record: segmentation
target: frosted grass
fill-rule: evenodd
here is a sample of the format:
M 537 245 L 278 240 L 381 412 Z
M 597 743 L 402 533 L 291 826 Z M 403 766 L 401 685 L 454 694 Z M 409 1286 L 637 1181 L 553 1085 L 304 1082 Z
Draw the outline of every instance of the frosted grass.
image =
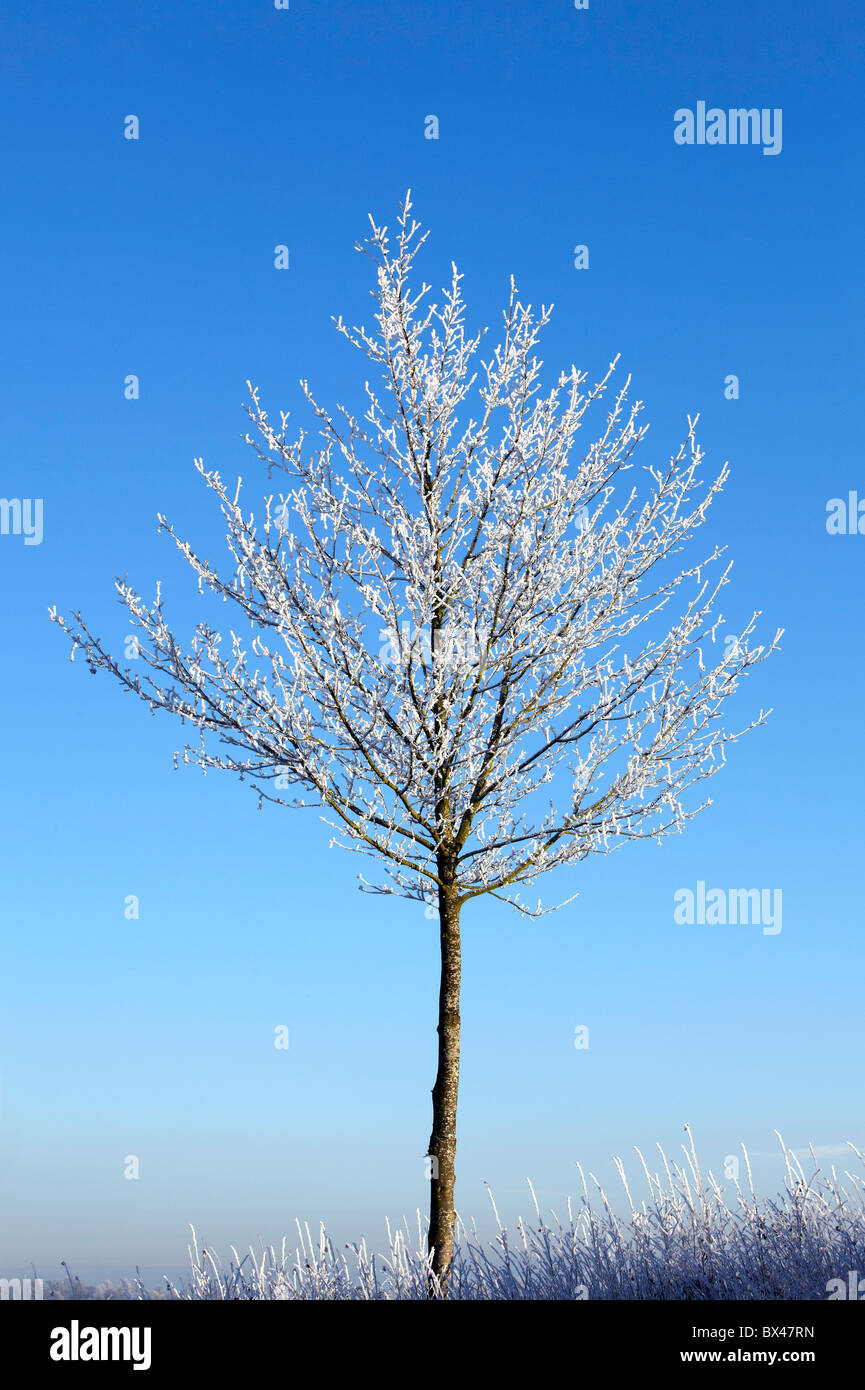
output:
M 518 1219 L 513 1235 L 502 1225 L 490 1192 L 499 1234 L 485 1243 L 458 1218 L 456 1251 L 451 1278 L 451 1298 L 475 1300 L 546 1299 L 631 1300 L 826 1300 L 828 1281 L 865 1268 L 865 1156 L 849 1143 L 860 1172 L 823 1173 L 813 1149 L 810 1177 L 778 1134 L 785 1163 L 785 1186 L 779 1197 L 757 1201 L 749 1160 L 743 1145 L 747 1190 L 734 1182 L 735 1200 L 727 1198 L 710 1172 L 703 1178 L 690 1134 L 683 1164 L 670 1163 L 659 1145 L 663 1174 L 653 1173 L 636 1149 L 650 1197 L 636 1205 L 621 1159 L 614 1160 L 627 1198 L 629 1216 L 618 1218 L 597 1178 L 578 1167 L 584 1192 L 575 1212 L 569 1198 L 566 1219 L 545 1222 L 529 1182 L 536 1219 L 529 1225 Z M 387 1228 L 387 1251 L 370 1254 L 365 1241 L 337 1250 L 322 1225 L 316 1235 L 297 1222 L 297 1240 L 239 1255 L 234 1247 L 227 1265 L 192 1233 L 189 1277 L 182 1285 L 166 1279 L 162 1290 L 146 1289 L 140 1279 L 88 1290 L 70 1274 L 66 1285 L 45 1286 L 48 1297 L 148 1300 L 426 1300 L 430 1270 L 424 1222 L 418 1212 L 416 1227 Z

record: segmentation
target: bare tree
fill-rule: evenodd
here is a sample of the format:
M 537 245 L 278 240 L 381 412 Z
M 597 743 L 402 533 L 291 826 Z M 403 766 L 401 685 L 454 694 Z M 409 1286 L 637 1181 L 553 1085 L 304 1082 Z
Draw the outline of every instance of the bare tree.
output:
M 377 267 L 375 328 L 335 326 L 375 366 L 385 388 L 365 384 L 364 415 L 324 409 L 300 382 L 318 429 L 315 446 L 271 422 L 251 384 L 247 411 L 257 433 L 245 437 L 263 461 L 287 474 L 286 492 L 267 498 L 262 525 L 240 508 L 240 479 L 233 491 L 198 458 L 196 467 L 221 504 L 235 569 L 224 580 L 159 516 L 204 589 L 236 605 L 253 638 L 231 629 L 228 642 L 204 620 L 184 648 L 166 622 L 160 588 L 150 606 L 120 578 L 115 588 L 138 629 L 145 674 L 118 665 L 82 620 L 52 616 L 83 650 L 92 670 L 104 668 L 152 707 L 177 714 L 200 734 L 183 759 L 250 777 L 260 798 L 290 806 L 317 805 L 345 845 L 382 863 L 386 881 L 360 886 L 437 906 L 441 949 L 437 1068 L 429 1146 L 432 1291 L 446 1296 L 454 1245 L 454 1168 L 460 1044 L 461 910 L 469 900 L 487 893 L 532 916 L 519 892 L 545 872 L 636 839 L 675 832 L 709 800 L 685 807 L 684 793 L 720 768 L 726 745 L 742 735 L 719 728 L 719 711 L 745 671 L 775 648 L 749 644 L 758 613 L 713 664 L 705 656 L 723 618 L 712 614 L 730 567 L 705 578 L 719 547 L 682 571 L 673 561 L 723 485 L 728 468 L 704 486 L 692 419 L 679 451 L 665 464 L 648 464 L 637 487 L 618 489 L 647 427 L 638 423 L 642 402 L 627 404 L 630 377 L 614 395 L 596 439 L 573 455 L 586 412 L 608 389 L 618 358 L 594 386 L 573 366 L 545 393 L 535 346 L 551 312 L 523 306 L 512 280 L 501 342 L 486 362 L 477 356 L 482 334 L 469 336 L 457 268 L 439 306 L 426 302 L 430 286 L 410 287 L 413 259 L 425 239 L 406 197 L 394 241 L 375 222 L 364 250 Z M 668 628 L 657 616 L 683 585 L 677 620 Z M 471 392 L 479 404 L 466 419 Z

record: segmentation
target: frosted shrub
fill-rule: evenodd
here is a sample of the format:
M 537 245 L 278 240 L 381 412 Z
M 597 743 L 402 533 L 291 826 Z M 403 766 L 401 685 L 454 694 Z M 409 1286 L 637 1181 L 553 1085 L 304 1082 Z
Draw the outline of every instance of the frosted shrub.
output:
M 499 1234 L 487 1245 L 459 1219 L 449 1296 L 458 1299 L 825 1300 L 828 1280 L 865 1267 L 865 1173 L 844 1171 L 845 1187 L 835 1172 L 823 1173 L 812 1148 L 813 1172 L 808 1178 L 796 1155 L 780 1141 L 786 1167 L 783 1196 L 757 1201 L 744 1146 L 748 1191 L 734 1181 L 735 1200 L 730 1200 L 710 1173 L 702 1177 L 692 1141 L 682 1164 L 670 1163 L 659 1146 L 665 1178 L 651 1172 L 637 1149 L 650 1199 L 635 1205 L 621 1159 L 615 1160 L 630 1208 L 628 1218 L 617 1217 L 598 1181 L 590 1173 L 593 1195 L 580 1167 L 583 1194 L 575 1213 L 569 1198 L 566 1219 L 546 1224 L 529 1183 L 536 1214 L 531 1227 L 520 1219 L 512 1236 L 501 1223 L 493 1201 Z M 163 1291 L 146 1290 L 141 1280 L 112 1289 L 87 1290 L 70 1276 L 69 1287 L 45 1286 L 49 1297 L 196 1300 L 427 1299 L 431 1267 L 426 1231 L 419 1215 L 416 1230 L 387 1227 L 387 1252 L 371 1255 L 364 1241 L 337 1250 L 322 1225 L 317 1236 L 298 1222 L 298 1243 L 292 1251 L 284 1239 L 278 1253 L 272 1246 L 240 1257 L 234 1246 L 228 1267 L 192 1233 L 189 1280 L 180 1287 L 166 1279 Z M 850 1143 L 851 1153 L 862 1167 L 865 1157 Z

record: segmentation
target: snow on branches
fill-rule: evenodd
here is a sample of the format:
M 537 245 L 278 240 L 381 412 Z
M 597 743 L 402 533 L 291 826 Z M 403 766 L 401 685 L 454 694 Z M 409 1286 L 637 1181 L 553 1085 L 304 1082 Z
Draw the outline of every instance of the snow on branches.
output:
M 628 404 L 630 377 L 613 393 L 597 436 L 577 446 L 588 410 L 609 392 L 618 358 L 594 386 L 573 366 L 545 390 L 536 348 L 551 311 L 523 305 L 512 280 L 500 343 L 485 361 L 479 355 L 483 333 L 469 335 L 457 267 L 439 305 L 428 302 L 429 285 L 411 288 L 414 257 L 426 239 L 406 198 L 394 238 L 374 223 L 364 250 L 376 267 L 374 327 L 335 326 L 374 366 L 362 417 L 321 406 L 304 380 L 300 385 L 318 432 L 313 448 L 303 430 L 290 438 L 286 413 L 275 427 L 249 383 L 250 444 L 269 469 L 284 474 L 284 493 L 269 497 L 261 526 L 240 507 L 240 481 L 233 492 L 198 459 L 195 466 L 221 506 L 234 568 L 222 578 L 163 517 L 159 518 L 205 589 L 236 606 L 252 639 L 230 629 L 227 639 L 203 620 L 185 648 L 166 621 L 160 586 L 151 605 L 118 578 L 115 586 L 137 629 L 146 676 L 119 666 L 76 613 L 69 621 L 50 611 L 95 669 L 107 669 L 154 709 L 169 709 L 199 730 L 184 759 L 250 776 L 261 798 L 292 806 L 317 805 L 348 847 L 383 861 L 389 883 L 363 886 L 429 902 L 446 879 L 462 900 L 490 892 L 526 912 L 517 891 L 549 870 L 634 839 L 675 832 L 704 805 L 683 799 L 689 788 L 719 770 L 726 745 L 742 735 L 719 727 L 720 708 L 746 671 L 777 647 L 751 644 L 757 613 L 713 665 L 706 658 L 723 618 L 713 611 L 730 569 L 715 570 L 719 547 L 682 570 L 675 562 L 727 478 L 726 466 L 706 485 L 700 475 L 703 458 L 690 417 L 685 439 L 666 465 L 645 466 L 639 484 L 621 486 L 644 435 L 641 401 Z M 680 598 L 672 627 L 657 618 L 673 596 Z

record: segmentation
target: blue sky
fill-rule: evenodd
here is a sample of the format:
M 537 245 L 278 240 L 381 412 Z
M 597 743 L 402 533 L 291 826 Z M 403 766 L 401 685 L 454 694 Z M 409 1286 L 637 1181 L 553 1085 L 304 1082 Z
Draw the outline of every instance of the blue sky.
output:
M 374 217 L 390 224 L 406 187 L 432 236 L 418 270 L 437 287 L 457 260 L 474 322 L 496 328 L 512 271 L 526 300 L 557 305 L 543 350 L 551 374 L 573 362 L 597 375 L 618 351 L 652 427 L 644 448 L 665 460 L 695 412 L 710 465 L 732 464 L 710 527 L 736 564 L 724 607 L 731 627 L 757 607 L 765 636 L 784 626 L 783 650 L 744 683 L 731 722 L 773 705 L 772 721 L 740 744 L 712 788 L 715 804 L 678 837 L 563 872 L 545 896 L 581 895 L 564 911 L 530 924 L 495 903 L 473 902 L 464 914 L 463 1053 L 457 1207 L 485 1220 L 487 1180 L 505 1217 L 527 1211 L 526 1174 L 547 1209 L 577 1192 L 577 1159 L 614 1188 L 612 1154 L 679 1145 L 690 1122 L 703 1163 L 716 1172 L 744 1140 L 764 1189 L 780 1183 L 773 1127 L 793 1146 L 861 1143 L 861 590 L 865 535 L 827 536 L 826 501 L 865 487 L 860 440 L 850 421 L 863 373 L 861 17 L 853 4 L 630 4 L 593 0 L 587 12 L 566 4 L 336 3 L 57 6 L 39 0 L 3 17 L 0 98 L 3 131 L 2 496 L 44 499 L 42 544 L 0 535 L 5 666 L 0 1081 L 0 1266 L 178 1266 L 190 1221 L 217 1248 L 280 1238 L 299 1216 L 352 1240 L 426 1204 L 423 1168 L 435 1060 L 436 928 L 416 905 L 358 894 L 359 859 L 333 849 L 316 815 L 265 809 L 235 780 L 171 767 L 182 732 L 70 660 L 47 608 L 78 609 L 116 647 L 128 631 L 112 588 L 121 573 L 147 596 L 161 577 L 169 612 L 187 632 L 197 617 L 195 589 L 155 522 L 162 511 L 216 560 L 221 520 L 191 465 L 196 455 L 263 496 L 268 481 L 242 442 L 247 377 L 271 412 L 298 408 L 300 376 L 328 403 L 348 398 L 365 380 L 366 364 L 334 332 L 329 315 L 369 316 L 370 265 L 352 250 Z M 697 883 L 783 889 L 783 931 L 675 924 L 672 894 Z M 783 149 L 675 144 L 674 112 L 701 102 L 783 110 Z M 126 115 L 139 116 L 140 139 L 123 139 Z M 591 1027 L 588 1051 L 572 1046 L 578 1024 Z M 123 399 L 129 373 L 140 377 L 140 400 Z M 285 243 L 291 268 L 274 269 L 274 246 Z M 278 1024 L 291 1031 L 286 1053 L 272 1047 Z M 123 917 L 127 894 L 140 898 L 139 920 Z M 575 246 L 589 246 L 589 269 L 574 269 Z M 739 376 L 740 399 L 724 399 L 727 375 Z M 122 1175 L 129 1154 L 141 1163 L 137 1182 Z M 439 139 L 423 136 L 428 115 L 439 117 Z

